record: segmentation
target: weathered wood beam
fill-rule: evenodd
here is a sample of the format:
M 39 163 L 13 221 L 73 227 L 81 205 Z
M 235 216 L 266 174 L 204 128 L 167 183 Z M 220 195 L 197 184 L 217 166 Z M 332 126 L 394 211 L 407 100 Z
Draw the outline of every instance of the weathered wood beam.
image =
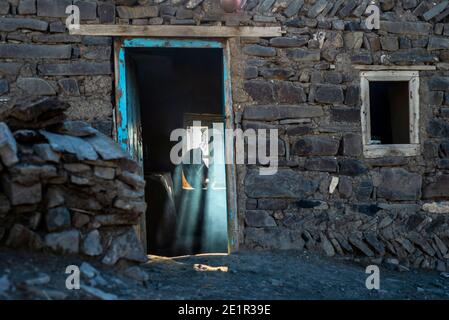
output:
M 353 66 L 356 70 L 377 71 L 387 70 L 400 71 L 429 71 L 436 70 L 436 66 L 424 65 L 403 66 L 387 65 L 355 65 Z
M 219 38 L 242 37 L 273 37 L 282 36 L 282 32 L 281 27 L 258 27 L 242 26 L 238 27 L 216 26 L 174 26 L 170 25 L 150 26 L 118 25 L 81 25 L 79 29 L 70 29 L 70 35 L 77 35 L 101 36 L 142 37 L 182 37 L 205 38 Z

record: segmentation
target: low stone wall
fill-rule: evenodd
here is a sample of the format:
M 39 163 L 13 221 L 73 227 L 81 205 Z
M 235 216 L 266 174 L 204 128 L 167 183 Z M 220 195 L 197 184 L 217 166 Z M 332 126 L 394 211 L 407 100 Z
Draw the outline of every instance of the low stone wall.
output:
M 304 249 L 321 251 L 329 256 L 342 255 L 363 258 L 374 263 L 386 263 L 397 267 L 435 269 L 446 272 L 449 268 L 449 219 L 447 215 L 449 203 L 426 203 L 423 208 L 415 204 L 385 204 L 369 205 L 345 204 L 340 202 L 328 203 L 324 201 L 307 200 L 269 199 L 250 200 L 251 210 L 246 211 L 245 245 L 250 248 L 269 249 Z
M 0 137 L 0 157 L 2 164 L 0 168 L 1 189 L 0 194 L 0 242 L 10 247 L 38 250 L 48 250 L 61 253 L 79 254 L 99 258 L 104 264 L 113 265 L 121 259 L 143 262 L 147 259 L 134 227 L 145 210 L 144 191 L 145 182 L 140 175 L 140 167 L 133 161 L 108 137 L 82 122 L 64 120 L 63 112 L 68 108 L 68 104 L 54 100 L 42 99 L 17 104 L 1 110 L 0 117 Z

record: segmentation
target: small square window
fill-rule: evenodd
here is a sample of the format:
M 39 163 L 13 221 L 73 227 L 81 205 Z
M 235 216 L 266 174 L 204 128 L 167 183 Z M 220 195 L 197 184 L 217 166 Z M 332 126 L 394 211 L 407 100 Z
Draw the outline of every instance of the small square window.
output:
M 368 158 L 373 158 L 387 156 L 413 156 L 419 154 L 419 73 L 416 71 L 370 71 L 361 73 L 362 108 L 361 112 L 364 155 Z

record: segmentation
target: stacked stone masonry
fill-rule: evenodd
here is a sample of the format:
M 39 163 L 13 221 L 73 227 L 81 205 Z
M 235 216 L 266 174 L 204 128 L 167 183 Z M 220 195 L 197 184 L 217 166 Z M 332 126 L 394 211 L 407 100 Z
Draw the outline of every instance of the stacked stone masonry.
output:
M 146 209 L 144 198 L 144 181 L 140 175 L 141 169 L 108 137 L 83 122 L 77 121 L 64 121 L 64 112 L 69 107 L 68 103 L 45 98 L 15 102 L 0 112 L 0 132 L 0 157 L 1 161 L 0 176 L 2 191 L 0 195 L 0 237 L 8 247 L 50 251 L 65 254 L 80 254 L 100 259 L 104 263 L 110 265 L 115 264 L 121 259 L 145 263 L 146 257 L 143 247 L 139 241 L 135 228 Z
M 90 24 L 268 26 L 281 26 L 285 33 L 282 37 L 231 39 L 232 100 L 237 126 L 244 128 L 278 128 L 281 154 L 279 173 L 274 176 L 258 176 L 257 166 L 241 166 L 237 167 L 240 241 L 246 248 L 320 250 L 329 255 L 367 256 L 372 259 L 394 261 L 403 265 L 443 270 L 449 270 L 449 5 L 446 1 L 388 0 L 376 1 L 381 10 L 380 30 L 366 30 L 363 23 L 369 0 L 248 0 L 242 11 L 227 14 L 219 7 L 219 0 L 127 0 L 105 1 L 35 0 L 0 0 L 0 100 L 5 101 L 24 95 L 56 96 L 70 105 L 66 113 L 71 120 L 83 120 L 107 135 L 111 135 L 114 104 L 113 39 L 109 37 L 69 36 L 64 26 L 66 6 L 72 3 L 80 6 L 82 23 Z M 420 151 L 418 156 L 366 159 L 362 153 L 360 109 L 361 105 L 360 76 L 354 65 L 416 66 L 421 65 L 435 66 L 436 71 L 420 71 Z

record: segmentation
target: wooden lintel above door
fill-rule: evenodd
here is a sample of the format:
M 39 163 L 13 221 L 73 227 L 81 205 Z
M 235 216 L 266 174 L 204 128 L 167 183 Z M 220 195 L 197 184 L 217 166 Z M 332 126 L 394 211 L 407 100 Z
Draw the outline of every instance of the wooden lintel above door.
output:
M 243 37 L 275 37 L 282 36 L 283 32 L 281 27 L 263 27 L 241 26 L 234 27 L 224 26 L 184 26 L 162 25 L 155 26 L 151 25 L 146 26 L 128 25 L 81 25 L 79 29 L 70 28 L 70 35 L 108 36 L 131 37 L 177 37 L 200 38 L 220 38 Z

